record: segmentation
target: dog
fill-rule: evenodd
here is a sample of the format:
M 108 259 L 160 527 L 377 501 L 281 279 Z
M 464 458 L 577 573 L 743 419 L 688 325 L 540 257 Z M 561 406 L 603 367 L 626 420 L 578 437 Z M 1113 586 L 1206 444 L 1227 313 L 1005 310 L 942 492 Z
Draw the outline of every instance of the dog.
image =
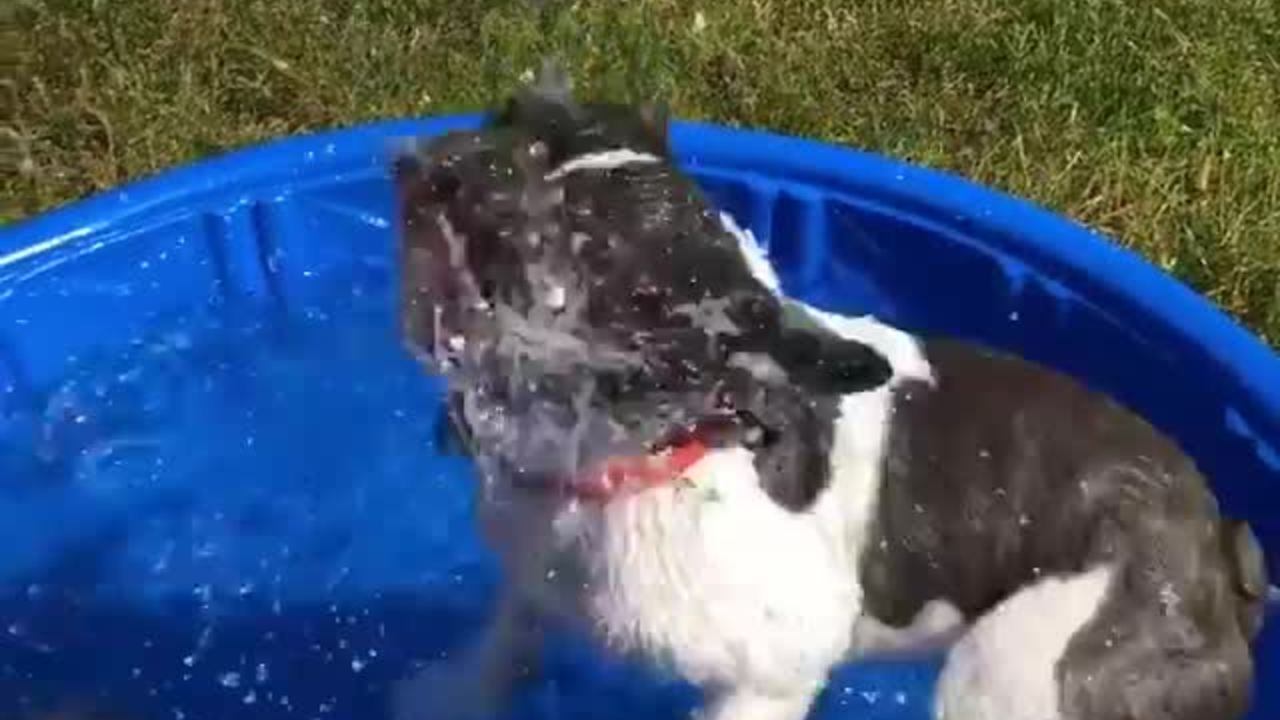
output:
M 843 316 L 786 296 L 761 246 L 712 205 L 671 160 L 664 109 L 577 102 L 564 75 L 550 68 L 524 88 L 484 128 L 421 142 L 397 157 L 394 174 L 401 214 L 401 322 L 407 347 L 450 382 L 447 429 L 482 477 L 478 522 L 501 559 L 507 587 L 490 627 L 450 665 L 434 666 L 402 685 L 398 706 L 402 720 L 492 716 L 520 679 L 533 674 L 544 623 L 583 628 L 611 650 L 644 658 L 703 688 L 709 720 L 802 720 L 837 663 L 895 653 L 947 652 L 933 703 L 939 720 L 1228 720 L 1246 713 L 1254 680 L 1250 643 L 1260 630 L 1268 584 L 1261 548 L 1247 524 L 1223 517 L 1203 475 L 1175 443 L 1123 406 L 1060 373 L 1001 352 L 948 338 L 919 338 L 868 317 Z

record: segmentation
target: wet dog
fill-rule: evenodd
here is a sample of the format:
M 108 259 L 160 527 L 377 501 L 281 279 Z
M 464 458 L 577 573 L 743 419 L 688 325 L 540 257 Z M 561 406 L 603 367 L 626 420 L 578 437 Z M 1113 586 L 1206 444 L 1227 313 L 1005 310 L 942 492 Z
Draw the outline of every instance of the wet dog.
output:
M 1259 631 L 1267 585 L 1260 547 L 1246 524 L 1225 520 L 1195 463 L 1148 423 L 1070 378 L 1013 357 L 952 340 L 916 338 L 868 318 L 840 316 L 785 296 L 760 246 L 711 206 L 671 161 L 662 111 L 576 102 L 563 78 L 547 71 L 484 128 L 427 141 L 399 159 L 395 173 L 402 215 L 402 319 L 408 346 L 450 382 L 450 427 L 482 476 L 480 522 L 503 562 L 508 588 L 492 625 L 461 657 L 405 684 L 399 707 L 403 720 L 490 716 L 536 659 L 541 624 L 549 619 L 582 627 L 616 651 L 641 655 L 705 689 L 712 720 L 801 720 L 835 664 L 869 655 L 949 648 L 934 704 L 937 717 L 952 720 L 1229 720 L 1245 713 L 1254 681 L 1250 641 Z

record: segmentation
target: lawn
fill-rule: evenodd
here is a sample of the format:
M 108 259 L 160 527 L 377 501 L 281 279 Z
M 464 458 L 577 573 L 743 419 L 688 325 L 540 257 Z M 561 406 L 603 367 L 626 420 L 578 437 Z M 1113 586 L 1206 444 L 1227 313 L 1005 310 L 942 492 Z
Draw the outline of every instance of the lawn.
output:
M 854 145 L 952 171 L 1039 202 L 1103 230 L 1198 288 L 1272 343 L 1280 345 L 1280 4 L 1273 0 L 780 0 L 510 1 L 412 0 L 7 0 L 0 5 L 0 109 L 0 223 L 6 223 L 162 168 L 265 138 L 379 118 L 478 108 L 490 104 L 547 54 L 564 58 L 584 91 L 616 99 L 665 97 L 681 116 L 767 128 Z

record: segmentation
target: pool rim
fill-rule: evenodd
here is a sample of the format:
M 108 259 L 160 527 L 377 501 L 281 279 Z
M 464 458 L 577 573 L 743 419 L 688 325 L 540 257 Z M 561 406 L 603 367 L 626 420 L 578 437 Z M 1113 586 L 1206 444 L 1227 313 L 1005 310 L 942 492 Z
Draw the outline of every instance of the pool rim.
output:
M 791 179 L 867 198 L 910 216 L 949 223 L 963 218 L 965 233 L 1036 268 L 1052 268 L 1069 277 L 1068 286 L 1087 286 L 1090 300 L 1099 292 L 1142 317 L 1156 319 L 1164 326 L 1149 328 L 1152 333 L 1179 338 L 1224 372 L 1252 400 L 1249 414 L 1259 413 L 1275 438 L 1264 438 L 1274 445 L 1280 438 L 1280 355 L 1207 298 L 1105 235 L 1039 205 L 945 171 L 922 167 L 864 150 L 761 130 L 737 128 L 699 121 L 675 120 L 672 124 L 672 142 L 677 158 L 688 166 Z M 476 127 L 486 116 L 482 112 L 375 121 L 347 127 L 298 134 L 254 144 L 163 170 L 0 228 L 0 283 L 6 267 L 96 233 L 140 222 L 210 196 L 249 195 L 273 185 L 299 186 L 316 173 L 369 173 L 384 165 L 397 139 Z

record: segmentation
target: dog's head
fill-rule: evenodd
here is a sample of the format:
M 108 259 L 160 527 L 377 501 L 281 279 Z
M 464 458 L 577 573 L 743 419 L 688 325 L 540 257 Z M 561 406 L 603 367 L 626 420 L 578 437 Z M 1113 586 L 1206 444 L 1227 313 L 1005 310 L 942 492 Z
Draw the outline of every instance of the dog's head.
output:
M 669 157 L 666 113 L 656 108 L 577 103 L 561 75 L 549 68 L 479 131 L 453 133 L 424 142 L 397 160 L 395 177 L 401 208 L 401 304 L 403 337 L 425 362 L 450 379 L 457 424 L 485 469 L 543 480 L 572 478 L 584 465 L 612 455 L 644 453 L 694 427 L 716 427 L 718 441 L 735 443 L 761 435 L 746 413 L 765 393 L 846 393 L 880 386 L 892 375 L 886 361 L 872 349 L 800 321 L 775 292 L 754 276 L 739 246 L 693 182 L 677 171 Z

